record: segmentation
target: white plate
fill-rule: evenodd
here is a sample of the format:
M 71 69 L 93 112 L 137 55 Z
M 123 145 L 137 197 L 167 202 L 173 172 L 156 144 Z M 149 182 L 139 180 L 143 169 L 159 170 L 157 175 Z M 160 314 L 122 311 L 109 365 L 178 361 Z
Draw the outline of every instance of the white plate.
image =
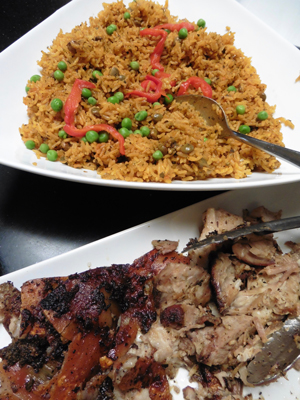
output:
M 0 54 L 0 78 L 1 94 L 0 105 L 1 119 L 0 142 L 0 163 L 23 170 L 55 178 L 97 185 L 128 188 L 168 190 L 215 190 L 238 189 L 288 183 L 300 180 L 300 169 L 283 162 L 281 168 L 271 174 L 256 173 L 242 180 L 228 179 L 214 179 L 186 183 L 177 181 L 170 184 L 154 183 L 137 183 L 103 180 L 94 172 L 74 169 L 61 164 L 43 160 L 37 160 L 33 152 L 26 149 L 19 135 L 19 128 L 27 119 L 26 109 L 22 102 L 26 83 L 30 76 L 39 72 L 36 62 L 41 58 L 41 51 L 46 50 L 61 29 L 66 33 L 76 25 L 88 20 L 90 16 L 96 16 L 102 8 L 100 0 L 73 0 Z M 284 142 L 287 147 L 300 151 L 300 139 L 299 135 L 300 119 L 299 107 L 300 89 L 300 82 L 294 83 L 300 72 L 300 51 L 253 15 L 234 0 L 169 0 L 170 13 L 194 22 L 203 17 L 207 23 L 208 30 L 222 34 L 226 33 L 226 25 L 236 34 L 236 47 L 241 48 L 246 56 L 252 57 L 252 63 L 257 70 L 263 82 L 267 84 L 267 99 L 270 105 L 277 105 L 276 115 L 292 120 L 296 127 L 293 131 L 283 126 Z M 114 0 L 106 0 L 107 4 Z M 159 0 L 163 5 L 165 0 Z
M 300 215 L 300 184 L 294 183 L 283 186 L 275 186 L 264 188 L 248 189 L 228 192 L 140 225 L 100 240 L 64 254 L 1 277 L 0 282 L 12 281 L 18 288 L 24 282 L 30 279 L 43 277 L 68 275 L 77 272 L 81 272 L 89 268 L 119 264 L 131 263 L 133 260 L 152 249 L 151 240 L 158 239 L 180 240 L 179 250 L 183 249 L 189 239 L 198 236 L 202 213 L 209 207 L 221 207 L 231 212 L 241 213 L 244 208 L 252 209 L 260 205 L 264 205 L 273 211 L 283 210 L 283 217 Z M 300 372 L 293 371 L 288 372 L 288 380 L 283 378 L 267 387 L 263 388 L 247 389 L 245 393 L 253 393 L 255 400 L 261 391 L 265 400 L 300 400 Z M 282 248 L 285 252 L 284 244 L 288 239 L 300 243 L 300 228 L 290 231 L 274 234 Z M 1 326 L 0 333 L 0 339 L 1 347 L 9 343 L 9 337 Z M 183 388 L 187 385 L 187 381 L 181 382 Z M 176 398 L 182 399 L 181 395 Z M 285 199 L 289 199 L 288 204 Z

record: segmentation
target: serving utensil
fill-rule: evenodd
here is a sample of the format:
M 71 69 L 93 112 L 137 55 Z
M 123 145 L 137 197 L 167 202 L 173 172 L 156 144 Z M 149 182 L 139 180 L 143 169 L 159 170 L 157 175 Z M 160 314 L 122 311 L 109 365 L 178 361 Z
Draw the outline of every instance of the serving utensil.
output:
M 273 333 L 266 343 L 264 345 L 261 350 L 247 366 L 247 382 L 255 386 L 262 385 L 273 381 L 277 379 L 288 371 L 300 357 L 300 346 L 297 344 L 295 339 L 297 335 L 300 335 L 300 318 L 294 318 L 292 319 L 287 319 L 281 329 Z
M 266 234 L 283 231 L 300 227 L 300 215 L 295 217 L 285 218 L 283 219 L 260 223 L 248 226 L 244 226 L 240 228 L 215 235 L 208 236 L 208 237 L 200 241 L 196 241 L 196 242 L 186 246 L 182 251 L 182 253 L 198 248 L 212 244 L 220 244 L 228 240 L 236 239 L 252 233 L 261 234 L 261 235 Z
M 288 162 L 299 167 L 300 167 L 300 152 L 283 147 L 261 140 L 252 137 L 232 130 L 229 126 L 226 115 L 221 105 L 214 100 L 205 96 L 195 95 L 183 95 L 175 97 L 176 101 L 180 103 L 187 102 L 194 106 L 197 111 L 199 111 L 201 115 L 209 126 L 214 126 L 217 122 L 223 128 L 222 135 L 225 137 L 232 137 L 241 142 L 249 145 Z M 216 105 L 221 110 L 222 114 L 220 115 L 213 109 L 212 105 Z

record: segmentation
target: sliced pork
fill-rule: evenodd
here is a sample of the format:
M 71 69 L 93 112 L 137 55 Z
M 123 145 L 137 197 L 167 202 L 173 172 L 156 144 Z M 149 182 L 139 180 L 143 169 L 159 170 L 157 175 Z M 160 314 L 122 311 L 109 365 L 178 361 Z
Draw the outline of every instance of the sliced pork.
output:
M 211 245 L 190 252 L 187 256 L 177 252 L 178 241 L 154 240 L 152 250 L 128 264 L 99 268 L 68 276 L 30 280 L 24 283 L 20 291 L 10 282 L 0 285 L 0 319 L 12 338 L 12 344 L 0 350 L 0 400 L 37 400 L 43 398 L 51 400 L 97 400 L 102 399 L 133 400 L 172 400 L 170 379 L 175 377 L 179 368 L 187 368 L 191 380 L 183 391 L 185 400 L 231 399 L 244 400 L 251 398 L 242 396 L 242 382 L 247 364 L 260 350 L 271 334 L 280 328 L 286 318 L 300 315 L 300 245 L 290 242 L 286 243 L 292 250 L 284 255 L 272 235 L 249 235 L 234 241 L 228 241 L 222 246 Z M 222 210 L 208 209 L 203 216 L 203 229 L 199 235 L 200 239 L 248 224 L 280 218 L 281 213 L 270 212 L 262 206 L 244 214 L 245 219 Z

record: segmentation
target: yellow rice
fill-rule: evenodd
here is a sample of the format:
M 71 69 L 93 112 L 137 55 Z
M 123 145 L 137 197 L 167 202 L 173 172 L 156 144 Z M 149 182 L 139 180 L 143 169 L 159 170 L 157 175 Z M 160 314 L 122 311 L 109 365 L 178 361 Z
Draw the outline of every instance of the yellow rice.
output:
M 90 18 L 89 24 L 83 23 L 67 34 L 61 31 L 38 63 L 41 68 L 41 79 L 35 83 L 28 81 L 29 91 L 24 101 L 28 109 L 29 122 L 19 128 L 23 141 L 31 140 L 35 142 L 35 151 L 38 157 L 46 156 L 38 150 L 42 142 L 58 152 L 58 161 L 72 167 L 96 170 L 103 179 L 117 179 L 129 181 L 160 182 L 168 183 L 174 180 L 189 181 L 220 177 L 244 178 L 253 171 L 272 172 L 281 165 L 274 157 L 231 139 L 222 139 L 220 126 L 208 127 L 198 113 L 187 103 L 179 104 L 174 101 L 167 107 L 162 100 L 155 107 L 143 97 L 128 97 L 118 104 L 108 103 L 107 98 L 119 91 L 126 93 L 135 89 L 141 90 L 141 83 L 147 74 L 151 74 L 150 56 L 160 38 L 150 36 L 140 37 L 140 27 L 150 27 L 169 22 L 181 22 L 175 17 L 171 16 L 167 8 L 150 1 L 138 0 L 127 7 L 120 1 L 112 4 L 104 4 L 104 10 L 95 18 Z M 176 95 L 181 83 L 193 76 L 210 79 L 213 92 L 213 98 L 222 105 L 233 129 L 238 130 L 239 126 L 245 124 L 251 127 L 251 136 L 283 146 L 281 130 L 281 123 L 287 123 L 284 118 L 278 119 L 273 118 L 275 107 L 268 104 L 265 100 L 266 85 L 262 83 L 250 59 L 234 46 L 234 34 L 228 31 L 223 35 L 208 31 L 210 27 L 189 32 L 187 39 L 179 39 L 176 31 L 168 34 L 161 60 L 166 72 L 171 74 L 171 79 L 163 79 L 165 92 Z M 53 98 L 59 98 L 65 103 L 76 78 L 92 81 L 92 72 L 97 69 L 104 74 L 94 82 L 97 87 L 91 91 L 98 104 L 92 106 L 83 98 L 78 108 L 75 121 L 77 129 L 94 124 L 109 124 L 120 130 L 122 118 L 129 117 L 133 123 L 133 131 L 144 125 L 152 130 L 148 137 L 132 134 L 124 140 L 126 157 L 120 157 L 119 144 L 112 136 L 107 143 L 87 143 L 75 137 L 59 138 L 58 133 L 64 126 L 64 109 L 58 113 L 52 110 L 50 103 Z M 61 82 L 54 79 L 53 74 L 57 67 L 58 62 L 64 60 L 68 67 Z M 148 118 L 141 122 L 135 120 L 134 115 L 141 110 L 147 110 Z M 158 149 L 164 153 L 164 158 L 156 162 L 151 155 Z M 111 67 L 117 67 L 124 79 L 110 75 Z M 263 121 L 257 120 L 257 113 L 266 110 L 269 117 Z M 114 23 L 118 29 L 111 35 L 106 34 L 106 27 Z M 245 115 L 237 115 L 236 105 L 244 105 L 246 109 Z M 130 61 L 138 61 L 140 66 L 138 72 L 129 67 Z M 186 144 L 194 145 L 194 150 L 187 154 L 182 150 Z M 152 116 L 158 113 L 163 115 L 162 121 L 155 123 Z M 237 88 L 237 92 L 230 92 L 226 89 L 233 84 Z M 201 89 L 196 90 L 190 87 L 189 93 L 202 94 Z M 130 12 L 131 18 L 125 20 L 123 16 L 126 11 Z M 91 112 L 94 107 L 98 107 L 98 115 Z M 176 80 L 176 86 L 169 85 L 172 80 Z

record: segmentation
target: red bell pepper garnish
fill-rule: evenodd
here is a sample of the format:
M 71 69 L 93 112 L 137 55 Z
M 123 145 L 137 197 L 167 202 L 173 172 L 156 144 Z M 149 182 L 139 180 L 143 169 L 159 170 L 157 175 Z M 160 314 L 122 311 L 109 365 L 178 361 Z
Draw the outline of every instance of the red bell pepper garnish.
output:
M 125 155 L 124 142 L 124 138 L 116 129 L 109 125 L 105 124 L 96 124 L 94 125 L 90 125 L 80 129 L 70 125 L 65 125 L 63 129 L 69 135 L 75 137 L 83 137 L 89 130 L 93 130 L 98 132 L 101 131 L 105 131 L 109 133 L 116 139 L 119 141 L 119 146 L 120 154 Z
M 154 27 L 154 29 L 167 29 L 171 31 L 178 31 L 178 33 L 180 29 L 185 28 L 189 31 L 191 31 L 195 30 L 195 26 L 192 23 L 184 21 L 183 22 L 177 23 L 168 23 L 160 25 Z
M 177 94 L 177 96 L 184 95 L 188 89 L 191 84 L 195 89 L 201 88 L 203 95 L 207 97 L 212 98 L 212 89 L 210 85 L 203 79 L 198 77 L 191 77 L 181 84 L 180 88 Z
M 154 103 L 155 102 L 162 96 L 166 96 L 166 94 L 164 90 L 162 90 L 162 81 L 159 79 L 150 75 L 147 75 L 144 82 L 147 82 L 152 81 L 156 86 L 155 92 L 154 93 L 150 93 L 143 91 L 139 90 L 135 90 L 127 93 L 126 96 L 127 97 L 131 95 L 133 95 L 146 98 L 148 102 Z M 151 86 L 154 88 L 154 85 Z
M 157 87 L 157 86 L 153 81 L 149 80 L 144 80 L 146 81 L 141 82 L 141 85 L 145 91 L 149 92 L 149 90 L 151 90 L 156 91 Z M 148 91 L 147 89 L 148 87 Z
M 172 75 L 167 73 L 166 73 L 162 71 L 158 71 L 155 73 L 155 77 L 159 79 L 169 78 Z M 173 88 L 176 84 L 176 80 L 175 82 L 174 80 L 170 82 L 170 84 Z
M 164 46 L 168 33 L 162 29 L 147 28 L 145 29 L 140 31 L 140 35 L 143 36 L 151 35 L 152 36 L 161 36 L 161 38 L 157 44 L 153 52 L 150 56 L 150 60 L 152 68 L 154 69 L 158 69 L 163 72 L 164 68 L 160 63 L 160 58 L 162 54 L 164 49 Z
M 73 125 L 75 120 L 75 114 L 81 99 L 81 93 L 83 88 L 87 88 L 92 89 L 96 87 L 93 83 L 84 80 L 76 79 L 73 86 L 71 91 L 65 103 L 64 109 L 65 115 L 64 119 L 66 124 L 69 125 Z

